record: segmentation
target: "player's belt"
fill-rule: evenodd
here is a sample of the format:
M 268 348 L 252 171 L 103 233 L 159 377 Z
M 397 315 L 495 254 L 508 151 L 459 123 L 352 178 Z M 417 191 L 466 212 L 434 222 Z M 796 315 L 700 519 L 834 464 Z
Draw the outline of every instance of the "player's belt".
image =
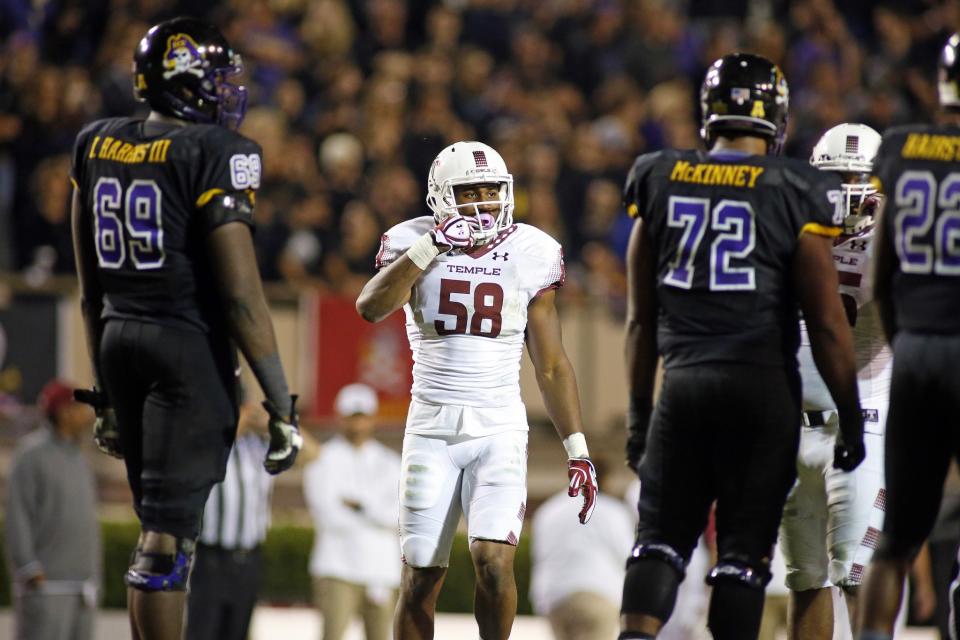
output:
M 832 410 L 826 411 L 802 411 L 802 424 L 806 427 L 819 427 L 828 424 L 835 414 L 836 416 L 836 412 Z
M 836 411 L 832 410 L 826 411 L 802 411 L 802 424 L 806 427 L 820 427 L 829 424 L 832 418 L 836 415 Z M 878 411 L 875 409 L 861 409 L 862 416 L 866 422 L 878 422 Z

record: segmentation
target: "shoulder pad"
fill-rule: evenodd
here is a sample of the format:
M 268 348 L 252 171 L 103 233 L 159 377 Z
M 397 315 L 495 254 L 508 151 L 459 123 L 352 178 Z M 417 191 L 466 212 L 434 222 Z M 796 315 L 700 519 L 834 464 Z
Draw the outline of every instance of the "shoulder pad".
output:
M 662 150 L 643 154 L 637 157 L 631 169 L 628 179 L 640 179 L 649 174 L 660 161 L 674 159 L 680 155 L 680 152 L 673 150 Z
M 435 222 L 433 216 L 422 216 L 398 223 L 382 234 L 380 248 L 376 257 L 375 264 L 376 268 L 380 269 L 390 264 L 406 251 L 418 238 L 435 226 Z
M 523 243 L 528 250 L 539 253 L 544 252 L 552 254 L 562 247 L 559 242 L 550 235 L 539 228 L 529 224 L 523 223 L 515 223 L 518 231 L 513 241 Z
M 637 157 L 626 179 L 622 196 L 622 203 L 631 217 L 637 217 L 641 213 L 638 209 L 637 202 L 642 199 L 646 191 L 645 182 L 656 166 L 660 161 L 666 158 L 669 151 L 657 151 L 641 155 Z

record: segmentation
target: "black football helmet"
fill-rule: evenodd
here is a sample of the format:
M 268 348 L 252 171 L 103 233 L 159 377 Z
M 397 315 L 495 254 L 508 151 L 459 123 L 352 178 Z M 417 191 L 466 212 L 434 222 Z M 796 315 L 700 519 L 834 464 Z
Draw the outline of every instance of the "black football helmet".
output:
M 939 103 L 942 108 L 953 110 L 960 110 L 960 34 L 955 33 L 948 40 L 942 50 L 938 65 L 938 87 Z
M 783 74 L 775 64 L 760 56 L 744 53 L 733 53 L 718 59 L 708 70 L 701 88 L 702 129 L 700 133 L 708 148 L 712 147 L 718 133 L 732 132 L 769 138 L 769 153 L 778 154 L 782 148 L 785 137 L 789 94 L 788 86 Z
M 246 107 L 246 87 L 231 84 L 226 80 L 229 76 L 239 73 L 243 67 L 240 56 L 233 50 L 216 27 L 194 18 L 180 17 L 159 23 L 151 28 L 137 46 L 134 56 L 134 92 L 137 99 L 148 103 L 152 109 L 163 114 L 196 123 L 213 123 L 236 129 L 242 121 Z

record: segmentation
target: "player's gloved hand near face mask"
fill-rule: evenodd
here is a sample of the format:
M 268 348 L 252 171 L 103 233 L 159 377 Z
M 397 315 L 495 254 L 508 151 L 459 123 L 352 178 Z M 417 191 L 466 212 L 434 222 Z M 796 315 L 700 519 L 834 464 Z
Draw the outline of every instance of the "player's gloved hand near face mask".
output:
M 104 393 L 96 388 L 91 389 L 74 389 L 74 397 L 76 401 L 89 405 L 94 408 L 96 417 L 93 429 L 93 440 L 100 451 L 115 458 L 122 459 L 123 455 L 120 443 L 120 437 L 114 409 L 110 406 Z
M 299 431 L 298 424 L 298 417 L 295 410 L 297 395 L 291 395 L 290 400 L 289 417 L 285 416 L 275 405 L 268 400 L 263 401 L 263 405 L 269 415 L 268 427 L 270 436 L 269 448 L 264 461 L 264 467 L 269 474 L 276 475 L 292 467 L 303 444 L 303 438 Z
M 866 216 L 872 216 L 875 220 L 878 215 L 879 216 L 884 206 L 884 195 L 880 193 L 874 193 L 865 198 L 858 208 L 857 215 Z
M 454 249 L 470 249 L 474 243 L 469 222 L 461 215 L 457 214 L 447 218 L 430 231 L 434 244 L 442 254 Z

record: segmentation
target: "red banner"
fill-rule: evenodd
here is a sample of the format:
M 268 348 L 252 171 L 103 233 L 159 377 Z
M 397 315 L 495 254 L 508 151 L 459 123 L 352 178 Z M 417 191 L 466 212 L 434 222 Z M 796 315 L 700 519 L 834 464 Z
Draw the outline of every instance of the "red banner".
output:
M 412 358 L 406 335 L 404 312 L 398 311 L 379 323 L 368 323 L 359 317 L 353 299 L 333 296 L 320 296 L 317 303 L 316 324 L 317 348 L 316 382 L 312 418 L 325 419 L 334 416 L 333 404 L 337 393 L 345 385 L 356 382 L 367 384 L 377 391 L 380 402 L 379 417 L 391 419 L 402 425 L 406 414 L 412 382 Z

